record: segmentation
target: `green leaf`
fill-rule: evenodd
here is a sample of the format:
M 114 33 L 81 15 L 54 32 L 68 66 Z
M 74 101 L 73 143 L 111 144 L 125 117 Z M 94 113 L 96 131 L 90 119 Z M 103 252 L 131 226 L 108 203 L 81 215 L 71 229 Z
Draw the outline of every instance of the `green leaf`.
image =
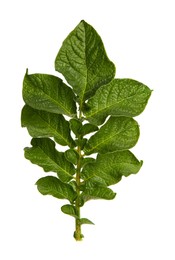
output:
M 117 151 L 122 150 L 126 150 L 132 147 L 136 144 L 139 137 L 139 127 L 137 123 L 134 119 L 128 117 L 124 117 L 120 116 L 122 117 L 110 117 L 108 121 L 100 128 L 98 132 L 93 135 L 86 144 L 84 151 L 87 155 L 98 152 L 100 153 L 104 153 Z
M 21 118 L 22 127 L 27 127 L 29 134 L 33 137 L 54 137 L 57 143 L 61 144 L 62 145 L 67 145 L 71 147 L 75 147 L 75 143 L 70 135 L 70 131 L 69 124 L 62 115 L 51 113 L 44 111 L 34 109 L 27 105 L 26 104 L 23 108 Z
M 74 166 L 65 159 L 64 153 L 60 152 L 58 152 L 55 148 L 55 142 L 48 138 L 33 138 L 31 142 L 31 143 L 33 147 L 29 148 L 25 148 L 25 158 L 29 160 L 34 164 L 36 164 L 43 168 L 45 172 L 47 172 L 51 171 L 56 172 L 59 178 L 64 182 L 66 182 L 72 179 L 75 172 Z
M 64 41 L 62 46 L 57 55 L 55 62 L 55 68 L 58 72 L 62 73 L 67 81 L 73 88 L 75 92 L 79 96 L 80 105 L 85 100 L 94 94 L 97 89 L 101 86 L 108 83 L 114 78 L 115 74 L 115 67 L 113 63 L 108 59 L 103 43 L 100 37 L 93 27 L 84 21 L 81 21 L 78 25 L 68 36 Z
M 75 180 L 70 181 L 69 183 L 76 192 L 77 185 Z
M 85 138 L 81 139 L 77 139 L 75 140 L 76 144 L 76 145 L 81 147 L 81 149 L 82 151 L 85 145 L 86 145 L 87 139 Z
M 88 183 L 87 181 L 85 188 L 83 192 L 82 192 L 80 197 L 82 197 L 85 202 L 89 200 L 96 199 L 100 199 L 111 200 L 115 198 L 116 194 L 109 188 L 102 186 L 98 185 L 95 183 L 89 181 Z
M 63 205 L 61 208 L 61 211 L 64 213 L 69 215 L 77 219 L 78 219 L 78 215 L 76 213 L 76 209 L 73 205 L 65 204 L 67 205 Z M 85 224 L 93 224 L 94 226 L 94 223 L 88 219 L 86 218 L 81 218 L 80 220 L 79 218 L 79 223 L 80 225 Z
M 42 195 L 51 195 L 59 199 L 67 199 L 71 202 L 73 202 L 74 201 L 76 197 L 76 193 L 70 185 L 66 183 L 61 182 L 58 178 L 52 176 L 48 176 L 46 177 L 40 178 L 36 183 L 38 190 Z
M 137 174 L 141 167 L 143 162 L 138 160 L 130 151 L 119 151 L 121 152 L 116 152 L 105 154 L 98 154 L 96 161 L 92 163 L 90 163 L 84 166 L 81 176 L 84 180 L 88 179 L 89 180 L 93 179 L 100 178 L 104 180 L 107 186 L 115 184 L 121 180 L 122 176 L 128 177 L 131 174 Z
M 86 218 L 81 218 L 79 221 L 80 225 L 85 224 L 93 224 L 94 226 L 94 223 L 88 219 Z
M 76 136 L 77 137 L 81 136 L 79 135 L 84 136 L 92 132 L 94 132 L 98 130 L 98 127 L 95 125 L 88 123 L 87 123 L 83 125 L 82 124 L 78 119 L 74 119 L 74 118 L 70 120 L 69 123 L 70 123 L 70 127 L 73 132 Z
M 37 109 L 58 114 L 63 114 L 67 115 L 71 117 L 75 115 L 76 113 L 76 104 L 74 100 L 74 94 L 72 90 L 57 77 L 51 75 L 43 74 L 32 74 L 30 75 L 26 74 L 24 78 L 23 85 L 23 98 L 26 104 L 27 104 L 33 108 Z
M 78 217 L 76 213 L 76 209 L 73 205 L 65 204 L 67 205 L 63 205 L 61 208 L 61 211 L 64 213 L 69 215 L 75 218 L 79 218 Z
M 115 79 L 107 85 L 100 87 L 92 98 L 88 102 L 84 111 L 84 115 L 85 114 L 88 121 L 98 125 L 102 124 L 105 120 L 108 115 L 112 115 L 121 116 L 121 115 L 129 117 L 134 117 L 138 115 L 143 112 L 150 96 L 151 95 L 151 91 L 148 87 L 141 83 L 137 81 L 130 79 Z
M 74 119 L 74 118 L 69 121 L 70 125 L 70 128 L 76 136 L 77 138 L 80 133 L 80 129 L 82 128 L 82 124 L 78 119 Z
M 77 160 L 79 155 L 78 154 L 75 150 L 71 149 L 70 149 L 66 151 L 65 152 L 65 156 L 67 160 L 73 164 L 77 165 L 75 164 L 77 164 Z
M 83 167 L 87 164 L 95 162 L 95 159 L 90 157 L 83 157 L 81 161 L 81 166 Z
M 88 124 L 84 124 L 81 128 L 80 131 L 82 136 L 83 135 L 84 136 L 90 133 L 94 132 L 98 130 L 98 127 L 92 124 L 86 123 Z

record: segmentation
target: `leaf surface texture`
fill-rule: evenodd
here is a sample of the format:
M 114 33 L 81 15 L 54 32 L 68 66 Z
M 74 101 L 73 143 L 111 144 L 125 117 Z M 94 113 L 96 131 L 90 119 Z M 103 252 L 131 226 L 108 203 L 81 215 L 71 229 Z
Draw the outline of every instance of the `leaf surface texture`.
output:
M 81 21 L 78 25 L 68 36 L 64 41 L 59 51 L 55 61 L 55 69 L 63 74 L 68 83 L 72 86 L 79 99 L 80 105 L 85 100 L 94 94 L 97 89 L 101 86 L 109 82 L 114 78 L 115 74 L 115 67 L 113 63 L 108 58 L 102 41 L 100 37 L 93 27 L 84 21 Z

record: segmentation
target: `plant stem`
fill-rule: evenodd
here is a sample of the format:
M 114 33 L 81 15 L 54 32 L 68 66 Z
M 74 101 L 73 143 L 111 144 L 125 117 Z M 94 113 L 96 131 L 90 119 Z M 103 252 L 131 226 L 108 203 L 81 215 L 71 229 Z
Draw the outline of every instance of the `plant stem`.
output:
M 77 162 L 76 180 L 76 185 L 77 197 L 75 203 L 76 208 L 76 212 L 78 217 L 79 218 L 75 219 L 75 234 L 74 236 L 77 241 L 81 241 L 83 236 L 81 233 L 81 225 L 79 219 L 80 221 L 80 203 L 79 199 L 80 193 L 80 188 L 81 180 L 80 182 L 81 175 L 80 177 L 81 169 L 81 156 L 82 158 L 81 151 L 81 147 L 79 143 L 77 150 L 79 156 Z M 81 134 L 78 138 L 78 141 L 80 144 L 82 138 Z M 81 114 L 81 109 L 80 107 L 79 114 L 79 119 L 81 119 L 82 113 Z
M 81 148 L 79 145 L 78 149 L 79 157 L 77 164 L 76 182 L 77 186 L 77 197 L 75 205 L 76 207 L 76 212 L 78 217 L 75 221 L 75 229 L 76 227 L 75 234 L 75 239 L 78 241 L 82 240 L 81 229 L 81 225 L 79 220 L 80 218 L 80 205 L 79 201 L 80 189 L 80 178 L 81 162 Z

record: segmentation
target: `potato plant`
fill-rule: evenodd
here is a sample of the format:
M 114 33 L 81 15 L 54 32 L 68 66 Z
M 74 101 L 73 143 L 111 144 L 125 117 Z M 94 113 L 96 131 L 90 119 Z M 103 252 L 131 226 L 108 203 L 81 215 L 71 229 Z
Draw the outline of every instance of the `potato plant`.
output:
M 27 69 L 23 83 L 23 99 L 25 104 L 22 110 L 21 121 L 22 127 L 26 127 L 31 137 L 31 147 L 25 148 L 25 158 L 42 167 L 45 172 L 49 172 L 49 176 L 42 177 L 36 183 L 39 192 L 44 195 L 51 195 L 58 199 L 68 200 L 61 208 L 62 212 L 71 216 L 75 219 L 75 227 L 74 238 L 79 242 L 83 237 L 81 229 L 83 224 L 94 224 L 90 219 L 81 216 L 81 209 L 87 201 L 98 199 L 112 200 L 117 195 L 110 187 L 131 174 L 136 174 L 140 169 L 142 164 L 129 149 L 137 143 L 139 136 L 139 125 L 134 118 L 143 112 L 151 94 L 151 90 L 145 85 L 135 80 L 127 78 L 115 78 L 115 66 L 107 56 L 101 37 L 91 25 L 82 20 L 64 41 L 55 59 L 55 70 L 64 76 L 65 81 L 56 76 L 45 74 L 29 74 Z M 65 150 L 57 148 L 61 146 L 65 146 Z

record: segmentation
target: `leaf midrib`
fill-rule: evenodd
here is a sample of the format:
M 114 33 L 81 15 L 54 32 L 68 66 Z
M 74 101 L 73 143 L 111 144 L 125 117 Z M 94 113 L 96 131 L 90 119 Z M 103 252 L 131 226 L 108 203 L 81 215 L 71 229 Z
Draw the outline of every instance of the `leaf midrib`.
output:
M 65 139 L 64 136 L 60 135 L 62 134 L 58 134 L 60 133 L 56 131 L 44 118 L 36 112 L 39 117 L 51 128 L 51 131 L 52 129 L 54 133 L 55 131 L 56 135 L 57 133 L 59 137 L 60 136 L 70 147 L 71 143 L 67 142 L 69 141 Z M 52 136 L 55 137 L 57 136 Z
M 85 58 L 84 58 L 86 70 L 85 81 L 85 87 L 83 88 L 82 95 L 82 100 L 80 100 L 80 109 L 82 109 L 82 106 L 86 90 L 87 86 L 88 71 L 87 64 L 87 59 L 86 44 L 86 31 L 84 23 L 83 22 L 84 32 L 83 30 L 84 40 L 85 45 L 84 48 L 85 57 L 84 55 Z
M 59 191 L 56 191 L 56 195 L 57 193 L 61 195 L 62 197 L 67 199 L 69 197 L 68 194 L 67 190 L 66 192 L 66 197 L 63 190 L 64 188 L 61 187 L 62 183 L 61 186 L 59 182 L 60 187 L 59 185 Z M 60 192 L 60 190 L 61 190 L 61 191 Z
M 66 174 L 72 178 L 73 176 L 70 174 L 64 169 L 60 166 L 47 154 L 40 146 L 36 146 L 36 148 L 38 148 L 51 160 L 57 167 L 58 165 L 59 170 L 60 169 Z
M 132 98 L 138 94 L 136 92 L 135 94 L 130 96 L 126 98 L 120 99 L 122 100 L 118 101 L 115 103 L 108 106 L 105 106 L 105 107 L 101 109 L 96 111 L 95 113 L 89 114 L 87 118 L 94 117 L 92 116 L 99 114 L 97 113 L 101 113 L 103 110 L 107 110 L 110 109 L 118 104 L 119 104 L 124 101 L 126 101 Z
M 116 133 L 108 138 L 99 143 L 91 149 L 89 151 L 88 149 L 88 153 L 90 151 L 92 151 L 100 145 L 106 142 L 112 138 L 120 134 L 123 130 L 122 129 Z M 132 128 L 131 126 L 130 128 L 126 129 L 128 130 Z M 123 150 L 123 149 L 122 148 L 122 150 Z
M 138 166 L 138 168 L 141 166 L 141 162 L 140 161 L 138 165 L 136 164 L 138 163 L 123 162 L 119 162 L 121 163 L 118 163 L 114 165 L 113 164 L 113 168 L 117 166 L 116 165 L 118 166 L 123 165 L 136 166 L 134 167 Z M 106 180 L 102 177 L 104 176 L 100 174 L 99 175 L 95 173 L 93 173 L 93 174 L 87 177 L 84 181 L 86 182 L 88 180 L 92 179 L 93 177 L 97 177 L 103 179 L 105 182 L 107 186 Z M 102 170 L 102 171 L 100 170 L 103 174 L 107 176 L 108 174 Z M 125 176 L 124 174 L 120 174 L 119 178 L 120 177 Z M 111 178 L 115 180 L 115 176 L 114 178 L 111 174 L 110 176 Z M 95 170 L 94 172 L 98 172 L 98 168 L 100 167 L 97 167 L 97 171 Z M 136 173 L 138 172 L 137 170 Z
M 67 112 L 68 115 L 73 115 L 66 109 L 68 108 L 66 108 L 56 100 L 54 99 L 49 95 L 41 88 L 39 88 L 44 94 L 47 98 L 48 96 L 48 100 L 49 98 L 52 102 L 53 100 L 53 104 L 54 103 L 62 108 L 62 110 Z M 41 86 L 42 84 L 43 86 L 42 81 L 38 76 L 39 82 L 40 80 Z M 46 86 L 45 82 L 44 83 Z

